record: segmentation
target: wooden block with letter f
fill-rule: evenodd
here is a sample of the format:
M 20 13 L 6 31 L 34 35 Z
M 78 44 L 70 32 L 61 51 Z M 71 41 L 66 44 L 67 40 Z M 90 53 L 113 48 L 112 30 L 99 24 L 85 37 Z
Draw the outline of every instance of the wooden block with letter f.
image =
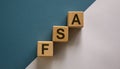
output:
M 81 11 L 69 11 L 68 14 L 68 24 L 67 22 L 68 26 L 68 27 L 73 28 L 82 28 L 84 24 L 84 13 Z
M 67 42 L 68 40 L 68 34 L 69 30 L 67 26 L 53 26 L 53 42 Z
M 53 56 L 53 41 L 38 41 L 38 42 L 37 46 L 38 44 L 37 49 L 37 56 Z

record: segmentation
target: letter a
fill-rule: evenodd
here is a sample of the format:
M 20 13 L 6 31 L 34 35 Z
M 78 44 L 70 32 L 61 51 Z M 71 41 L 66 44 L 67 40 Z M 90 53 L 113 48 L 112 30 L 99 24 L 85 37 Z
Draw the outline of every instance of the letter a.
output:
M 80 24 L 80 22 L 79 18 L 77 14 L 76 13 L 73 19 L 72 24 L 76 23 Z

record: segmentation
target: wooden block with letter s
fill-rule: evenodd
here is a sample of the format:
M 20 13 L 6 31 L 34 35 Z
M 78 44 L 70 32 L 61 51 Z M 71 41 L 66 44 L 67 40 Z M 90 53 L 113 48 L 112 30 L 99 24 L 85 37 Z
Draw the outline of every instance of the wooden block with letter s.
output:
M 68 40 L 68 34 L 69 30 L 67 26 L 53 26 L 53 42 L 67 42 Z
M 82 28 L 84 25 L 84 13 L 81 11 L 69 11 L 68 14 L 68 22 L 67 20 L 68 24 L 67 22 L 68 27 L 73 28 Z
M 53 41 L 38 41 L 37 46 L 37 56 L 53 56 Z

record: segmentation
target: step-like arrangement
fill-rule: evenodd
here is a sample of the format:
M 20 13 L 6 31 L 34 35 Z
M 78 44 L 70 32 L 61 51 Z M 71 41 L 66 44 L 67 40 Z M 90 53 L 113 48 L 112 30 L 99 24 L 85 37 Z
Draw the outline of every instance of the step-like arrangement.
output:
M 84 13 L 81 11 L 69 11 L 68 13 L 67 22 L 67 26 L 53 26 L 53 28 L 52 41 L 38 41 L 37 46 L 37 54 L 38 58 L 40 56 L 53 56 L 54 51 L 53 53 L 54 46 L 53 48 L 53 46 L 54 44 L 52 43 L 57 42 L 68 42 L 69 38 L 69 28 L 82 28 L 84 24 Z

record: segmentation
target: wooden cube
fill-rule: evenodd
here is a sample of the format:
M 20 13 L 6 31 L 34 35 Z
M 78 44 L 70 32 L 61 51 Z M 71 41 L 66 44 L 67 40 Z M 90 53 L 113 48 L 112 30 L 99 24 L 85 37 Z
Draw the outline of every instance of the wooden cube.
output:
M 68 14 L 68 24 L 67 22 L 68 26 L 68 27 L 73 28 L 82 28 L 84 24 L 84 13 L 81 11 L 69 11 Z
M 37 46 L 38 44 L 37 49 L 37 56 L 53 56 L 53 42 L 51 41 L 38 41 L 38 42 Z
M 56 42 L 67 42 L 68 40 L 68 32 L 69 30 L 67 26 L 53 26 L 53 41 Z

